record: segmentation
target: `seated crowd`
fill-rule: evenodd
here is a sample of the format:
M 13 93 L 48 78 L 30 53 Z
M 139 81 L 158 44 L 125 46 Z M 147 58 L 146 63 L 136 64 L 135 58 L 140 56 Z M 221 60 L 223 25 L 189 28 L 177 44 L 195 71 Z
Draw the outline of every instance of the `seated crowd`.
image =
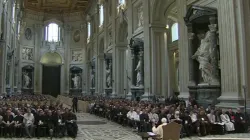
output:
M 76 122 L 77 119 L 75 114 L 68 108 L 64 108 L 62 104 L 54 104 L 46 102 L 39 102 L 40 100 L 44 101 L 49 100 L 45 96 L 41 95 L 19 95 L 15 96 L 8 97 L 0 99 L 0 107 L 0 136 L 3 137 L 39 137 L 37 138 L 44 137 L 58 137 L 69 136 L 75 138 L 77 135 L 78 128 Z M 31 104 L 23 103 L 23 101 L 31 101 Z M 10 100 L 16 102 L 9 103 Z
M 155 103 L 147 101 L 133 101 L 122 99 L 112 99 L 98 98 L 92 102 L 90 106 L 90 112 L 101 117 L 104 117 L 120 124 L 124 126 L 128 126 L 134 128 L 139 132 L 153 132 L 163 137 L 163 133 L 162 126 L 169 124 L 168 123 L 175 122 L 183 126 L 182 127 L 180 137 L 196 135 L 203 136 L 211 134 L 215 134 L 236 133 L 242 133 L 247 132 L 247 121 L 246 117 L 239 108 L 235 113 L 232 109 L 226 110 L 222 110 L 222 109 L 209 106 L 208 108 L 204 108 L 203 106 L 199 106 L 194 100 L 190 98 L 187 102 L 179 100 L 175 100 L 174 103 L 168 100 L 164 103 Z

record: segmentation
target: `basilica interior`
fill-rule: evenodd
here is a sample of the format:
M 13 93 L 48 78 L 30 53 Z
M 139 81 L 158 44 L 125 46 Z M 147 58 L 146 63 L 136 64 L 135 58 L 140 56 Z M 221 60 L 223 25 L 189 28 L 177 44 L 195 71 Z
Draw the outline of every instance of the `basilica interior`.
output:
M 80 140 L 138 140 L 144 137 L 139 132 L 153 132 L 158 135 L 158 131 L 153 130 L 157 121 L 160 127 L 164 123 L 172 123 L 171 118 L 163 117 L 161 113 L 166 114 L 179 119 L 178 114 L 190 116 L 195 114 L 196 119 L 182 125 L 194 128 L 196 140 L 201 140 L 200 135 L 200 126 L 195 124 L 205 124 L 203 118 L 197 119 L 200 110 L 204 115 L 213 115 L 214 110 L 219 113 L 214 115 L 223 119 L 226 109 L 232 117 L 224 123 L 213 122 L 210 126 L 219 126 L 218 130 L 227 131 L 231 134 L 221 136 L 228 140 L 239 137 L 249 139 L 249 133 L 250 120 L 247 114 L 250 108 L 250 54 L 250 38 L 250 0 L 245 0 L 0 0 L 0 116 L 3 109 L 7 110 L 7 116 L 12 112 L 20 115 L 15 104 L 19 103 L 25 105 L 18 108 L 24 114 L 31 114 L 31 107 L 36 111 L 40 111 L 51 119 L 51 111 L 57 118 L 60 125 L 62 114 L 66 116 L 65 130 L 54 131 L 59 126 L 44 128 L 56 133 L 71 135 Z M 159 116 L 158 121 L 147 119 L 149 122 L 141 122 L 141 114 L 146 115 L 154 113 Z M 32 133 L 28 131 L 27 126 L 34 126 L 26 122 L 25 128 L 28 137 L 32 137 Z M 176 131 L 178 136 L 182 137 L 184 129 Z M 129 115 L 129 110 L 134 111 L 135 115 Z M 220 136 L 210 136 L 206 139 L 211 139 Z M 208 129 L 204 125 L 205 135 Z M 39 103 L 44 107 L 41 111 Z M 244 114 L 239 111 L 244 108 Z M 236 117 L 240 121 L 234 122 Z M 233 116 L 233 110 L 237 115 Z M 10 131 L 8 123 L 6 127 Z M 192 131 L 187 129 L 185 133 Z M 8 135 L 14 132 L 8 131 Z M 131 132 L 135 129 L 137 133 Z M 147 129 L 140 129 L 147 126 Z M 120 127 L 126 125 L 130 127 Z
M 222 107 L 244 107 L 244 103 L 249 101 L 250 95 L 249 89 L 250 83 L 250 59 L 248 53 L 250 49 L 246 46 L 250 44 L 249 36 L 250 30 L 250 2 L 246 0 L 127 0 L 0 0 L 0 7 L 0 30 L 1 34 L 0 45 L 0 92 L 7 95 L 20 94 L 48 94 L 53 96 L 62 95 L 93 95 L 113 97 L 120 97 L 130 99 L 151 100 L 155 98 L 162 98 L 176 96 L 185 100 L 192 97 L 204 104 L 212 104 Z

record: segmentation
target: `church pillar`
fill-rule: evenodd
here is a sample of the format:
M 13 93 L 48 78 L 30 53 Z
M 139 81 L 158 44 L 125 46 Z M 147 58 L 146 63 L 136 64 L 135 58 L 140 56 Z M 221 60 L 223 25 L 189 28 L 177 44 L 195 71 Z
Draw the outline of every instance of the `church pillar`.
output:
M 34 58 L 34 78 L 31 78 L 35 81 L 32 81 L 34 86 L 34 93 L 36 94 L 41 93 L 42 88 L 41 87 L 42 77 L 40 75 L 41 68 L 40 57 L 40 50 L 41 46 L 42 42 L 41 44 L 43 37 L 43 26 L 40 24 L 35 24 L 35 40 L 34 55 L 33 54 Z
M 179 32 L 179 36 L 178 45 L 180 55 L 179 56 L 179 73 L 181 78 L 180 83 L 180 93 L 179 97 L 182 98 L 187 99 L 189 96 L 189 91 L 188 87 L 189 83 L 189 72 L 190 74 L 189 67 L 189 48 L 187 47 L 188 37 L 187 28 L 184 21 L 183 17 L 185 17 L 187 9 L 187 1 L 183 0 L 177 0 L 178 18 L 178 23 L 179 27 L 178 28 Z
M 65 90 L 64 88 L 65 94 L 69 94 L 70 82 L 71 79 L 69 78 L 70 76 L 70 60 L 71 62 L 70 54 L 71 50 L 70 49 L 70 42 L 72 31 L 72 27 L 70 25 L 66 25 L 64 29 L 64 36 L 65 40 L 64 45 L 65 50 L 64 57 L 65 58 L 64 61 L 65 78 L 63 79 L 65 79 L 64 84 L 65 82 Z
M 150 31 L 151 35 L 151 52 L 150 50 L 152 64 L 151 68 L 152 72 L 151 78 L 152 78 L 151 88 L 151 92 L 159 96 L 163 95 L 164 96 L 168 91 L 168 67 L 167 69 L 168 61 L 167 63 L 168 58 L 166 40 L 166 30 L 165 25 L 161 24 L 160 24 L 152 26 Z M 146 54 L 148 55 L 145 54 L 144 57 L 149 57 L 150 55 Z M 148 90 L 146 87 L 145 90 Z
M 237 14 L 238 10 L 243 10 L 237 6 L 240 6 L 237 1 L 231 0 L 219 0 L 218 3 L 218 25 L 219 30 L 220 57 L 221 79 L 221 91 L 222 91 L 221 95 L 218 100 L 222 101 L 217 105 L 220 107 L 238 107 L 241 100 L 242 101 L 243 100 L 242 91 L 242 84 L 240 81 L 240 77 L 239 58 L 238 54 L 239 50 L 239 47 L 243 47 L 243 45 L 239 45 L 238 43 L 240 43 L 238 36 L 244 32 L 239 33 L 238 31 L 237 33 L 237 26 L 238 19 Z
M 113 91 L 112 96 L 124 97 L 125 95 L 124 89 L 125 89 L 124 83 L 126 75 L 125 70 L 125 60 L 127 45 L 126 43 L 120 43 L 115 45 L 112 59 L 113 69 L 112 71 L 113 75 L 112 79 L 114 80 L 113 85 Z
M 96 85 L 96 89 L 98 93 L 99 94 L 103 94 L 104 92 L 104 87 L 103 89 L 104 83 L 104 70 L 105 72 L 104 67 L 104 54 L 102 53 L 103 54 L 99 54 L 97 57 L 97 68 L 96 68 L 98 80 L 97 79 L 98 84 Z

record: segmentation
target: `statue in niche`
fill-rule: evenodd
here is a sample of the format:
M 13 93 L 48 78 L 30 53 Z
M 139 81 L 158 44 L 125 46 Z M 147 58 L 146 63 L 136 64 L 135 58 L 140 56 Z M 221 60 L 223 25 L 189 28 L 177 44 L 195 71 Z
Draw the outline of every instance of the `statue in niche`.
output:
M 141 60 L 139 59 L 138 63 L 135 70 L 137 73 L 137 77 L 136 75 L 137 79 L 136 86 L 140 86 L 141 82 L 142 83 L 141 79 L 142 81 L 142 77 L 141 73 L 142 75 L 141 70 Z
M 110 64 L 109 62 L 108 67 L 106 70 L 106 80 L 107 88 L 111 87 L 111 83 L 112 85 L 111 80 L 111 66 L 112 68 L 111 63 Z
M 139 6 L 137 10 L 138 22 L 138 27 L 142 27 L 143 25 L 143 20 L 144 22 L 143 15 L 143 6 Z
M 24 72 L 23 74 L 24 82 L 23 88 L 24 86 L 24 88 L 28 88 L 30 84 L 31 80 L 31 78 L 29 77 L 27 72 Z
M 79 76 L 76 74 L 75 74 L 73 79 L 72 77 L 73 85 L 74 83 L 74 88 L 77 89 L 80 87 L 80 79 L 81 81 L 80 77 L 81 76 Z
M 91 83 L 92 87 L 95 87 L 95 74 L 94 69 L 92 69 L 91 76 Z
M 205 84 L 214 85 L 219 85 L 219 83 L 218 74 L 214 72 L 213 73 L 214 67 L 218 67 L 219 66 L 214 66 L 211 62 L 211 55 L 213 47 L 213 41 L 211 41 L 211 33 L 212 32 L 208 31 L 205 33 L 200 33 L 197 35 L 201 42 L 199 47 L 195 53 L 192 57 L 192 59 L 196 59 L 199 63 L 199 69 L 201 70 L 202 74 L 202 78 Z

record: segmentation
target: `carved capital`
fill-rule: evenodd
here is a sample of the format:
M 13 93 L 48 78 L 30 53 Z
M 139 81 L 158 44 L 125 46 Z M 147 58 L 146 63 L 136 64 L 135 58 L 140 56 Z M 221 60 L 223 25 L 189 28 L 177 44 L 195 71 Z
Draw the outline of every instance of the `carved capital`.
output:
M 210 31 L 212 32 L 216 32 L 217 30 L 217 24 L 212 24 L 208 26 Z
M 193 40 L 195 35 L 194 33 L 188 33 L 188 36 L 190 40 Z

